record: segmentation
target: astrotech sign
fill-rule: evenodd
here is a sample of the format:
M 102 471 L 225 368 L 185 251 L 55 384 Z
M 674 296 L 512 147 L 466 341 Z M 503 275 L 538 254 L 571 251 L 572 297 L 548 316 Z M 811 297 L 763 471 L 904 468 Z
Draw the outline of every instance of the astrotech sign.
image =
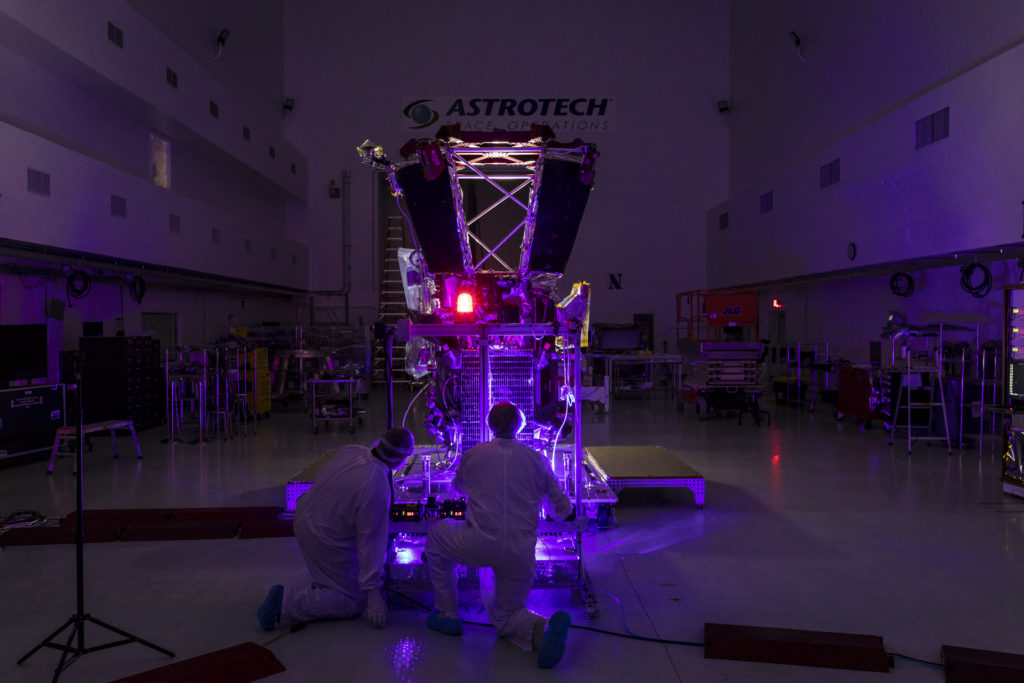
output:
M 460 124 L 463 130 L 526 130 L 533 124 L 546 124 L 556 131 L 612 131 L 612 98 L 468 98 L 454 97 L 449 98 L 417 99 L 410 100 L 403 106 L 403 113 L 408 129 L 422 129 L 437 125 Z

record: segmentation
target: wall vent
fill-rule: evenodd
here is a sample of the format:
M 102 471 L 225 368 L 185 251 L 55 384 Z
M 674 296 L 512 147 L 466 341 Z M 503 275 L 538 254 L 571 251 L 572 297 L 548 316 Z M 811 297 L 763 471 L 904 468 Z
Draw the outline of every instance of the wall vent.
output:
M 269 155 L 272 159 L 276 158 L 276 150 L 273 146 L 269 146 Z
M 820 168 L 820 188 L 825 188 L 838 183 L 840 180 L 840 160 L 836 159 Z
M 219 107 L 216 102 L 211 100 L 209 104 L 209 110 L 211 115 L 215 118 L 219 118 Z
M 181 219 L 179 215 L 169 214 L 169 232 L 173 234 L 181 234 Z
M 124 48 L 124 35 L 122 30 L 111 22 L 108 22 L 108 39 L 120 48 Z
M 760 212 L 764 213 L 772 211 L 773 207 L 773 191 L 768 191 L 760 196 Z
M 247 141 L 251 139 L 251 134 L 250 130 L 247 126 L 243 126 L 242 130 L 242 134 L 243 138 Z
M 50 195 L 50 174 L 30 168 L 27 171 L 27 188 L 29 192 L 49 197 Z
M 728 212 L 720 214 L 718 218 L 718 229 L 723 230 L 727 229 L 729 225 L 729 216 Z
M 295 163 L 291 163 L 290 166 L 290 170 L 293 175 L 297 173 L 297 168 Z
M 221 229 L 213 227 L 211 231 L 211 241 L 213 245 L 220 245 L 222 240 Z
M 123 197 L 115 195 L 111 195 L 110 200 L 110 212 L 113 216 L 125 218 L 127 217 L 127 200 Z
M 178 88 L 178 76 L 176 72 L 169 67 L 166 67 L 166 81 L 171 87 Z
M 945 138 L 949 137 L 949 106 L 921 119 L 915 122 L 915 149 L 919 149 Z

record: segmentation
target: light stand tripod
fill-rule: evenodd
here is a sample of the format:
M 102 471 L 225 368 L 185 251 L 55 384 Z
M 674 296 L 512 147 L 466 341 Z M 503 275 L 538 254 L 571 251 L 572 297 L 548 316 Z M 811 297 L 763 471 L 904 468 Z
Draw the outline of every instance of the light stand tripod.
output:
M 16 664 L 21 665 L 40 649 L 46 647 L 61 650 L 62 654 L 52 679 L 56 683 L 62 672 L 68 668 L 81 656 L 96 651 L 136 642 L 174 658 L 174 653 L 93 617 L 85 612 L 84 599 L 84 513 L 83 509 L 84 477 L 83 457 L 84 435 L 83 401 L 81 385 L 81 374 L 76 362 L 75 375 L 77 386 L 77 395 L 77 436 L 76 461 L 77 465 L 76 502 L 77 531 L 75 536 L 76 554 L 76 578 L 77 610 L 64 624 L 20 659 Z M 123 639 L 86 648 L 84 627 L 88 621 L 123 637 Z M 63 644 L 54 640 L 63 632 L 70 628 L 67 638 Z

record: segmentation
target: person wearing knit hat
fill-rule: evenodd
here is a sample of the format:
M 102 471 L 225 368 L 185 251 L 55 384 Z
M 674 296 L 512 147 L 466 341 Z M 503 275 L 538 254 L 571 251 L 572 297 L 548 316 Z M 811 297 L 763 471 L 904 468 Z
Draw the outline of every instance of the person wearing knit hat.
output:
M 294 532 L 311 577 L 287 589 L 279 584 L 272 587 L 256 614 L 262 629 L 269 631 L 280 625 L 286 626 L 321 618 L 349 618 L 362 614 L 374 627 L 383 628 L 387 620 L 387 607 L 382 592 L 382 572 L 386 556 L 391 489 L 389 479 L 390 470 L 397 468 L 415 449 L 412 432 L 403 428 L 394 428 L 387 431 L 369 447 L 354 444 L 341 447 L 315 477 L 313 485 L 298 499 L 294 521 Z
M 525 422 L 521 411 L 511 402 L 498 402 L 488 412 L 488 425 L 495 438 L 463 453 L 452 486 L 467 495 L 466 521 L 440 520 L 428 529 L 425 555 L 435 593 L 435 610 L 427 617 L 427 628 L 448 635 L 462 635 L 462 620 L 458 611 L 456 564 L 492 569 L 494 586 L 481 575 L 486 611 L 496 633 L 526 651 L 536 650 L 538 667 L 550 668 L 559 662 L 563 654 L 571 620 L 567 611 L 556 611 L 549 620 L 528 610 L 525 605 L 534 581 L 536 544 L 540 507 L 545 503 L 554 518 L 567 519 L 572 511 L 572 505 L 555 478 L 548 462 L 536 451 L 515 441 Z

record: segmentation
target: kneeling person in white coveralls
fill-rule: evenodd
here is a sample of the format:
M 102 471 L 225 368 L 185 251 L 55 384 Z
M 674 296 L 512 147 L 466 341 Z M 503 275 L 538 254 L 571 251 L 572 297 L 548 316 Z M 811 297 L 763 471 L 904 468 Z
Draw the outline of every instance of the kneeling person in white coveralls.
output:
M 562 491 L 547 461 L 537 452 L 514 439 L 524 425 L 522 413 L 511 403 L 499 402 L 488 413 L 488 424 L 495 437 L 492 441 L 478 445 L 463 454 L 452 485 L 467 496 L 466 521 L 441 520 L 428 530 L 425 553 L 435 594 L 436 610 L 428 616 L 427 627 L 449 635 L 462 634 L 462 621 L 459 615 L 455 564 L 492 568 L 494 576 L 494 596 L 485 595 L 484 602 L 488 616 L 498 635 L 527 651 L 538 650 L 538 666 L 550 669 L 561 659 L 571 621 L 568 613 L 559 610 L 549 620 L 528 610 L 526 602 L 533 584 L 535 571 L 535 549 L 541 505 L 546 501 L 554 517 L 565 520 L 572 512 L 571 502 Z
M 261 626 L 269 632 L 278 624 L 286 626 L 321 618 L 349 618 L 362 614 L 377 628 L 386 626 L 387 608 L 382 592 L 382 570 L 386 558 L 391 494 L 390 471 L 400 465 L 414 450 L 414 436 L 406 428 L 389 429 L 373 446 L 350 445 L 342 447 L 317 475 L 312 486 L 298 500 L 294 522 L 294 532 L 312 578 L 286 590 L 280 585 L 273 586 L 257 613 Z

